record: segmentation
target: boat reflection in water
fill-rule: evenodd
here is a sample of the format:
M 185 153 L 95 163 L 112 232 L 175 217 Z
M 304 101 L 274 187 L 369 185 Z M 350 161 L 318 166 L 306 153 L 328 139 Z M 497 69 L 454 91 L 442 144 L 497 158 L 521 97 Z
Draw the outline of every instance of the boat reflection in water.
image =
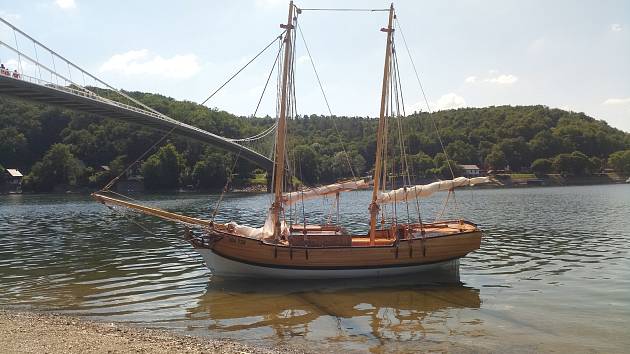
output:
M 266 280 L 247 280 L 212 278 L 205 295 L 199 298 L 198 306 L 189 309 L 188 316 L 211 331 L 224 336 L 240 338 L 252 336 L 277 342 L 299 337 L 308 341 L 326 339 L 326 343 L 343 342 L 345 346 L 353 343 L 352 336 L 356 337 L 357 348 L 351 345 L 348 349 L 367 349 L 365 345 L 371 348 L 370 339 L 381 345 L 383 340 L 391 339 L 407 341 L 422 340 L 437 332 L 450 331 L 445 325 L 455 309 L 478 309 L 481 304 L 479 290 L 465 286 L 459 280 L 459 262 L 453 261 L 450 268 L 425 274 L 419 273 L 411 276 L 376 279 L 288 281 Z

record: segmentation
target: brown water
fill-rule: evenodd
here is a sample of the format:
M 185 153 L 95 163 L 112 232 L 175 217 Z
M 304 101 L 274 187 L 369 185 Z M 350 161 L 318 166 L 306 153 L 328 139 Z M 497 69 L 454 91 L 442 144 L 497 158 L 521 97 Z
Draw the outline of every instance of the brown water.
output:
M 628 352 L 630 343 L 630 185 L 613 185 L 607 186 L 464 191 L 457 194 L 458 208 L 453 214 L 478 222 L 486 232 L 480 250 L 461 260 L 458 271 L 430 274 L 381 281 L 367 280 L 326 282 L 230 281 L 213 277 L 193 250 L 179 238 L 183 231 L 177 225 L 131 214 L 121 217 L 84 196 L 46 196 L 20 195 L 0 196 L 0 306 L 63 312 L 99 320 L 126 322 L 213 337 L 229 337 L 260 345 L 295 344 L 313 351 L 393 352 L 397 351 Z M 151 205 L 192 215 L 208 216 L 217 196 L 185 195 L 143 196 Z M 262 223 L 267 195 L 229 195 L 221 213 L 241 222 Z M 365 228 L 367 192 L 349 193 L 342 206 L 344 223 L 357 231 Z M 311 203 L 309 219 L 326 218 L 329 204 Z M 423 202 L 423 215 L 426 219 L 440 208 L 441 198 Z M 140 222 L 154 232 L 149 235 L 126 217 Z

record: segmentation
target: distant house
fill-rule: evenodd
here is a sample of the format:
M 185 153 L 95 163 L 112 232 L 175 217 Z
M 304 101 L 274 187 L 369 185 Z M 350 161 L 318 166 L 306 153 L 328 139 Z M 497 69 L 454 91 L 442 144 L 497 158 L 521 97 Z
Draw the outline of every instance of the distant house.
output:
M 480 169 L 477 165 L 459 165 L 459 166 L 464 172 L 464 176 L 467 177 L 477 177 L 481 176 Z
M 23 175 L 19 170 L 15 169 L 5 169 L 2 178 L 3 182 L 2 183 L 2 188 L 1 188 L 3 192 L 14 193 L 21 193 L 21 186 Z

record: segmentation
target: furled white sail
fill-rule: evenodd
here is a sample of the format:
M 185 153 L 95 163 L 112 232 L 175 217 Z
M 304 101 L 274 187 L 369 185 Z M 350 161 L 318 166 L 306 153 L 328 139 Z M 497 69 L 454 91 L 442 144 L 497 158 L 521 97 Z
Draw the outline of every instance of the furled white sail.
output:
M 263 226 L 256 228 L 244 225 L 240 225 L 235 222 L 231 222 L 226 225 L 233 228 L 235 234 L 249 238 L 262 239 L 271 237 L 274 233 L 273 220 L 271 213 L 268 213 L 267 217 Z M 281 221 L 281 234 L 285 236 L 289 234 L 289 227 L 285 221 Z
M 490 177 L 475 177 L 473 178 L 459 177 L 452 180 L 439 181 L 424 185 L 417 185 L 398 189 L 383 193 L 379 193 L 377 200 L 378 204 L 401 202 L 412 200 L 415 198 L 427 197 L 438 191 L 447 191 L 453 188 L 490 182 Z
M 363 180 L 359 180 L 357 181 L 350 181 L 337 183 L 319 187 L 306 190 L 287 193 L 283 194 L 283 200 L 286 205 L 291 205 L 297 202 L 304 200 L 304 201 L 338 193 L 339 192 L 345 192 L 369 187 L 369 184 Z

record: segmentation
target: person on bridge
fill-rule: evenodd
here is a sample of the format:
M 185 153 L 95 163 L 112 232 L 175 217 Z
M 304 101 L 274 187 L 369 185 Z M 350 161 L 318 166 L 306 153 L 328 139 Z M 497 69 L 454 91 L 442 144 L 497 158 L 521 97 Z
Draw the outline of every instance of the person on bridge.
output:
M 0 74 L 8 76 L 10 76 L 10 72 L 5 68 L 4 64 L 0 64 Z
M 17 70 L 14 70 L 12 75 L 13 77 L 14 78 L 19 79 L 20 77 L 20 75 Z

